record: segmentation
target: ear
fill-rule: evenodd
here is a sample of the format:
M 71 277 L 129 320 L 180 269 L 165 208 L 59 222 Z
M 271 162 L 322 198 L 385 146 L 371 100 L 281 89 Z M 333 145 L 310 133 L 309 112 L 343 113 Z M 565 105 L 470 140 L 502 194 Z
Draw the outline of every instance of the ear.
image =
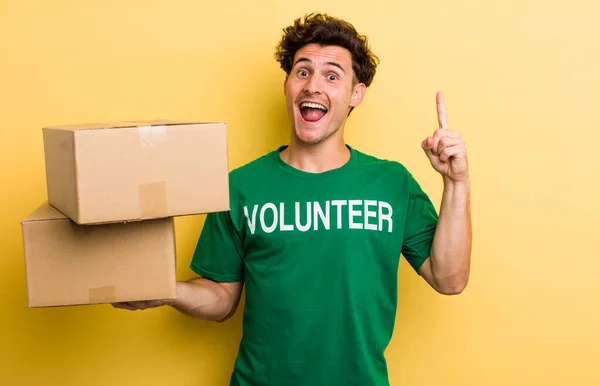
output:
M 350 104 L 351 107 L 355 107 L 361 104 L 362 101 L 366 92 L 366 87 L 364 83 L 359 83 L 354 86 Z
M 286 75 L 286 76 L 284 80 L 283 86 L 284 96 L 286 93 L 286 89 L 287 83 L 289 76 Z

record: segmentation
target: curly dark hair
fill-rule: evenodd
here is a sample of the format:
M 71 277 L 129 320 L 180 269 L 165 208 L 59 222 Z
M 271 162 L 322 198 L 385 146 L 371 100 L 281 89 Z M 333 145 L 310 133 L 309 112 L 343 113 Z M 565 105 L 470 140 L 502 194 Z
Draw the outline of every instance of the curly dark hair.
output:
M 275 58 L 288 76 L 291 71 L 295 54 L 299 49 L 308 44 L 315 43 L 325 46 L 330 45 L 340 46 L 350 51 L 355 75 L 355 81 L 362 82 L 368 87 L 372 83 L 379 60 L 371 51 L 366 36 L 359 34 L 353 25 L 341 19 L 320 13 L 311 13 L 295 20 L 293 24 L 283 29 L 284 34 L 276 49 Z

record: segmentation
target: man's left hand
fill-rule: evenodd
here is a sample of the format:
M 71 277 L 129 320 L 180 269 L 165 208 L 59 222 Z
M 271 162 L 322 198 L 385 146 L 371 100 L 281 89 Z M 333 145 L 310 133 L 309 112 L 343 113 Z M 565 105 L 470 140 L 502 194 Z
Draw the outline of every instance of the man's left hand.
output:
M 421 145 L 435 170 L 439 172 L 448 182 L 460 183 L 468 181 L 468 164 L 465 143 L 459 132 L 449 128 L 444 102 L 444 98 L 442 92 L 438 92 L 436 96 L 437 113 L 439 128 L 435 130 L 433 135 L 425 139 Z

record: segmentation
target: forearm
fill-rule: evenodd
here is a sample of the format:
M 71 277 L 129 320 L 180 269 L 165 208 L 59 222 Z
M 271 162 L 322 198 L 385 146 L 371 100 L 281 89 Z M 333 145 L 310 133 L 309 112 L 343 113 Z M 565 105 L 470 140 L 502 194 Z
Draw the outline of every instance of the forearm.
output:
M 431 270 L 437 286 L 441 292 L 453 294 L 462 292 L 468 281 L 470 269 L 471 242 L 472 238 L 470 207 L 470 184 L 467 180 L 460 183 L 456 183 L 449 181 L 444 181 L 444 188 L 438 224 L 435 234 L 431 254 Z
M 177 283 L 177 296 L 175 300 L 170 301 L 169 305 L 181 312 L 189 316 L 205 320 L 222 321 L 228 318 L 233 312 L 237 306 L 237 302 L 234 295 L 227 292 L 225 288 L 219 284 L 208 279 L 202 278 L 195 278 L 189 281 Z

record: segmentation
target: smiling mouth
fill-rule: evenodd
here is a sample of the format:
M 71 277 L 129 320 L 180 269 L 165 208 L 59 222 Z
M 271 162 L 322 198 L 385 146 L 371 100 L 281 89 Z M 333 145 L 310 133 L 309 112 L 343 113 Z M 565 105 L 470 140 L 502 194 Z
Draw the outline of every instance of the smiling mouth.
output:
M 300 113 L 303 119 L 308 122 L 316 122 L 323 118 L 327 113 L 328 111 L 326 107 L 320 104 L 308 102 L 304 102 L 299 105 Z

